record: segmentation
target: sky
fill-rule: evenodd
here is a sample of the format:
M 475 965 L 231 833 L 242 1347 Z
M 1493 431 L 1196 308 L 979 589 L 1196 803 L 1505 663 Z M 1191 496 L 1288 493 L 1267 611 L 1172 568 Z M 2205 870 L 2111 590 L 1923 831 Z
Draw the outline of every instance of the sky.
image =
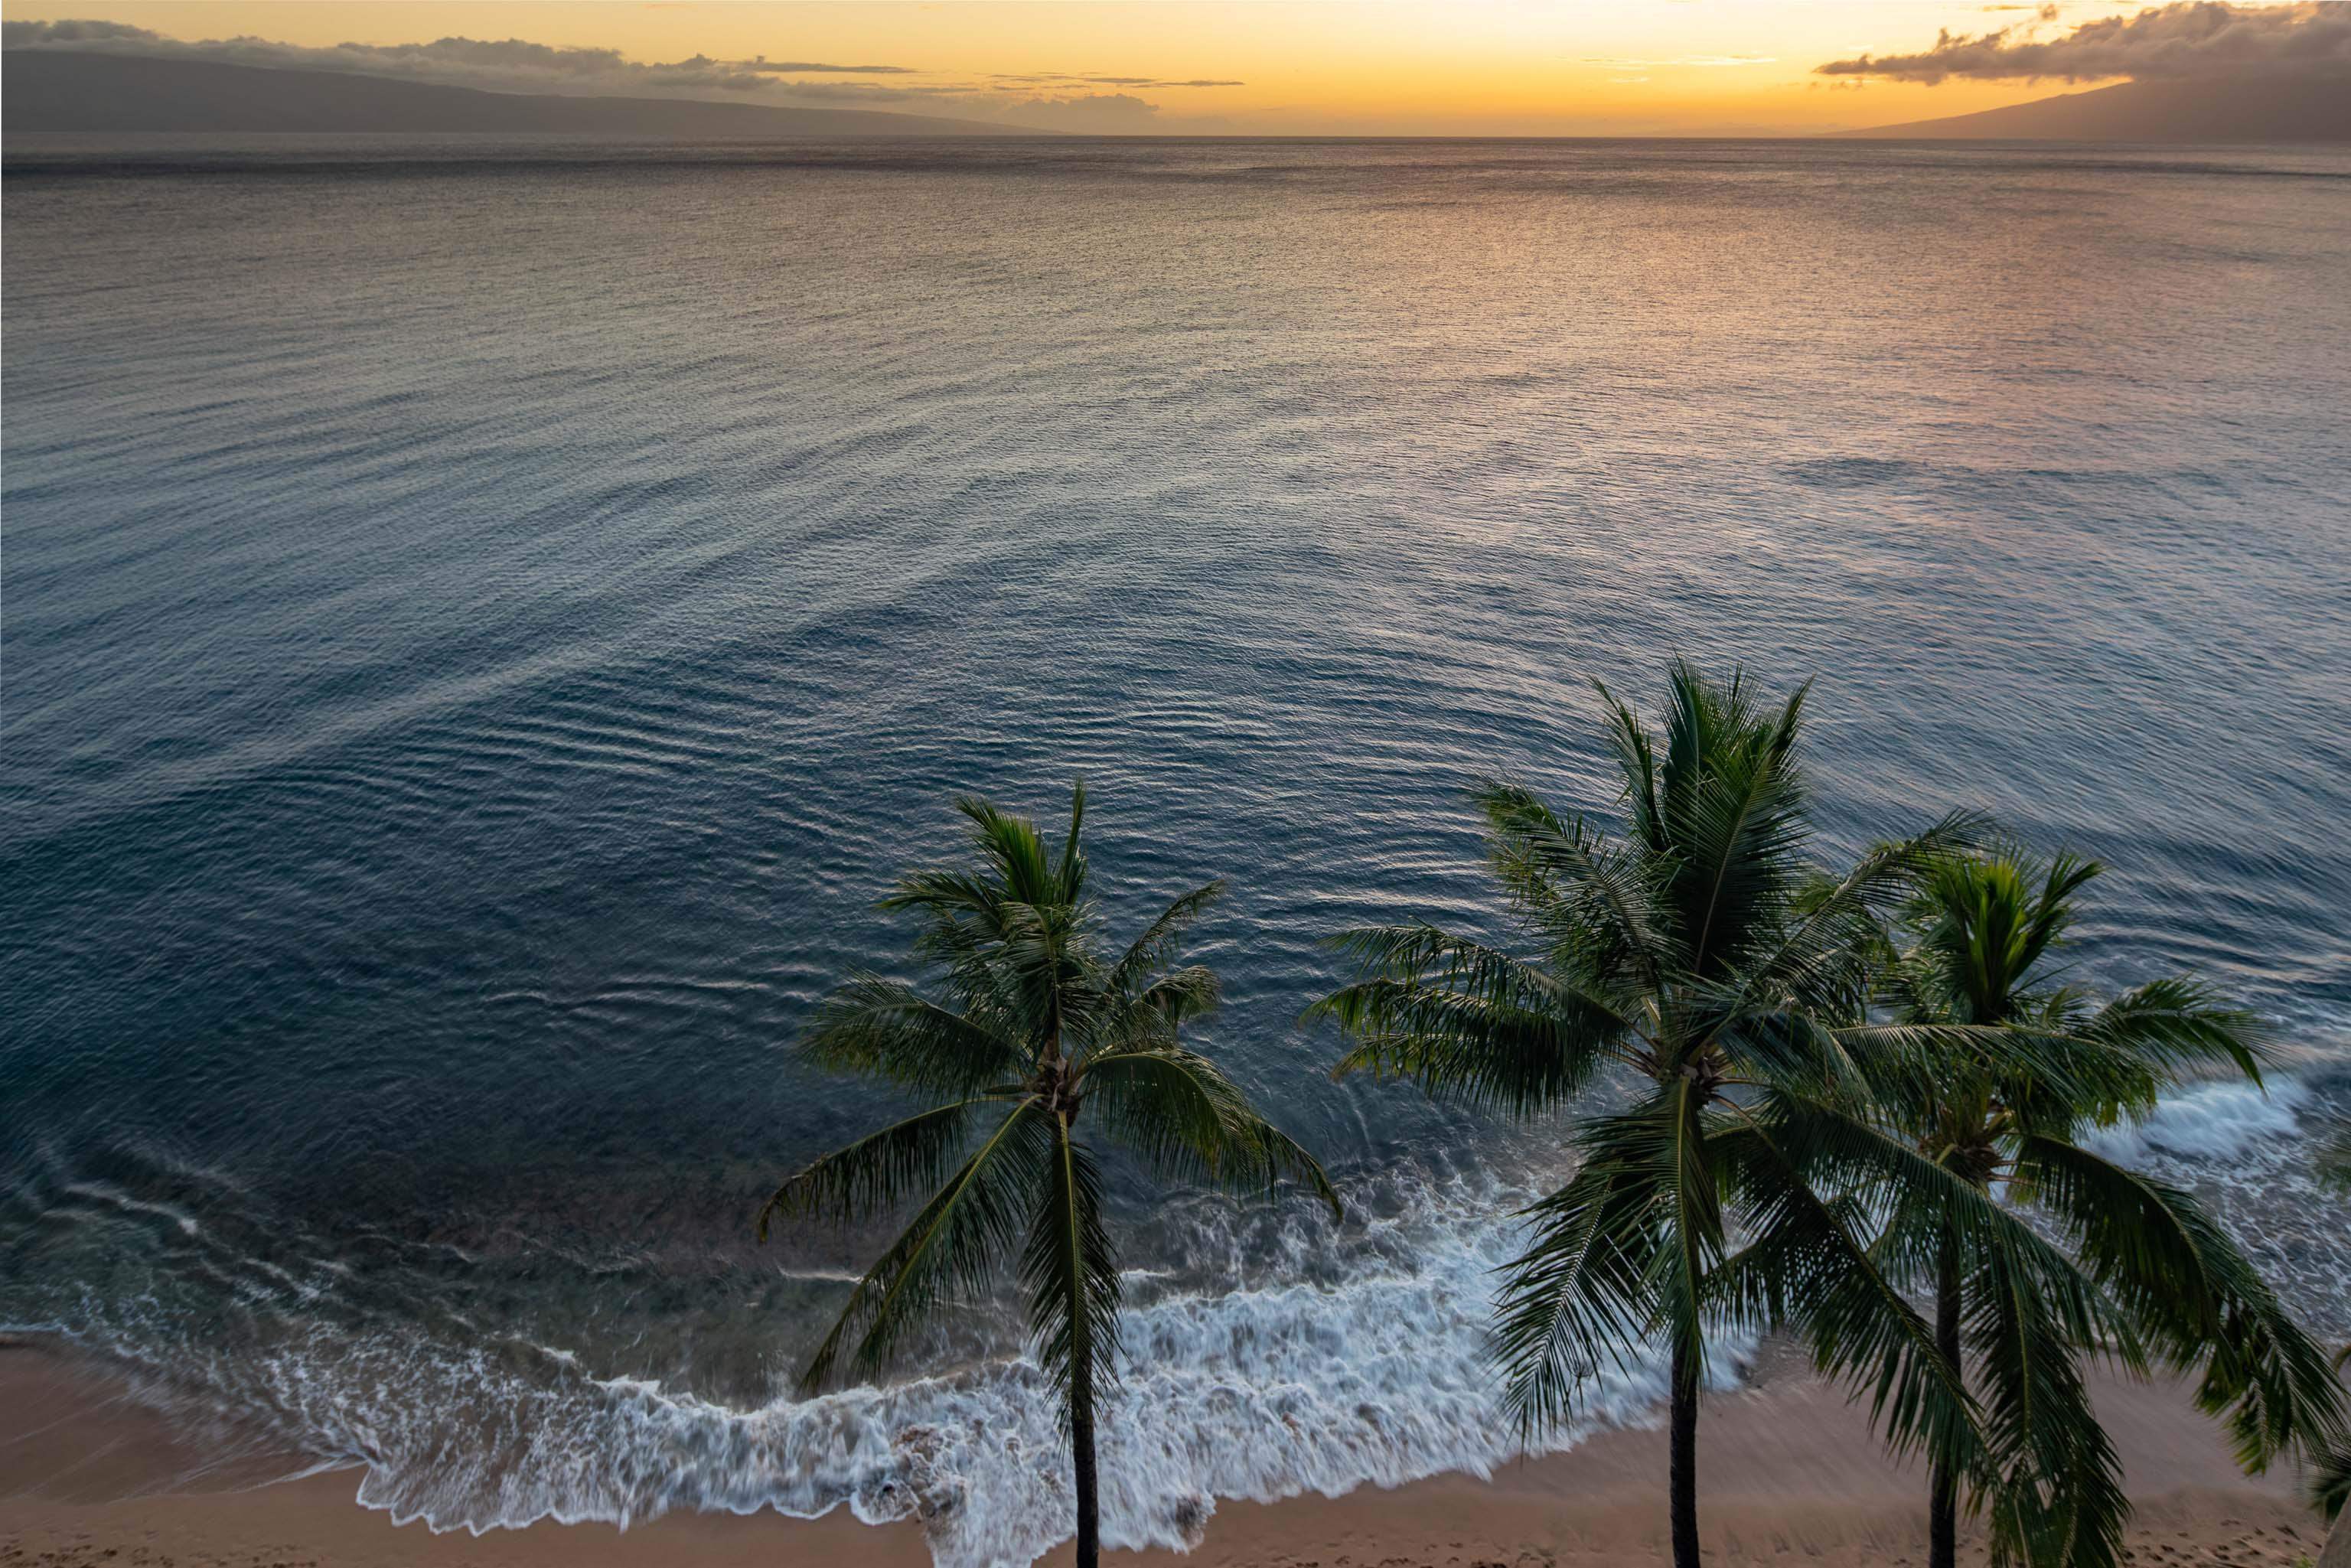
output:
M 507 90 L 587 91 L 903 110 L 1061 130 L 1149 133 L 1611 135 L 1802 134 L 1964 113 L 2214 59 L 2240 60 L 2351 46 L 2351 5 L 1953 5 L 1923 0 L 1433 0 L 1426 3 L 1311 4 L 1288 0 L 1065 0 L 1059 4 L 892 0 L 813 5 L 629 0 L 141 0 L 5 4 L 10 42 L 57 45 L 99 35 L 102 47 L 165 53 L 201 40 L 237 40 L 207 52 L 256 63 L 329 65 Z M 29 28 L 68 20 L 108 26 Z

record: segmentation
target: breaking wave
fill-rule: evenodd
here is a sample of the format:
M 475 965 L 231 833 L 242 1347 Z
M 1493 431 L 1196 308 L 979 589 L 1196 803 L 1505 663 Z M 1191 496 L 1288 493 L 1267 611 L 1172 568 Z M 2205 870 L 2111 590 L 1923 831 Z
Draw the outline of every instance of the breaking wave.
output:
M 2146 1119 L 2098 1132 L 2084 1141 L 2095 1152 L 2123 1164 L 2140 1163 L 2151 1156 L 2186 1157 L 2220 1162 L 2239 1160 L 2250 1153 L 2292 1142 L 2298 1130 L 2298 1113 L 2312 1100 L 2309 1089 L 2297 1079 L 2275 1078 L 2265 1088 L 2242 1082 L 2219 1082 L 2199 1085 L 2162 1101 Z
M 323 1257 L 274 1263 L 240 1252 L 207 1264 L 269 1324 L 229 1347 L 156 1301 L 64 1303 L 44 1327 L 105 1354 L 161 1404 L 360 1471 L 359 1501 L 438 1531 L 518 1527 L 542 1520 L 632 1524 L 676 1510 L 816 1516 L 844 1507 L 864 1522 L 919 1520 L 940 1568 L 1028 1564 L 1066 1537 L 1073 1511 L 1054 1390 L 1027 1355 L 971 1356 L 944 1375 L 820 1396 L 732 1402 L 670 1378 L 601 1375 L 593 1350 L 490 1332 L 457 1312 L 345 1311 L 351 1271 Z M 1176 1262 L 1129 1270 L 1125 1372 L 1101 1417 L 1103 1541 L 1117 1548 L 1196 1546 L 1220 1500 L 1341 1493 L 1457 1470 L 1483 1476 L 1521 1452 L 1481 1351 L 1499 1269 L 1520 1243 L 1514 1213 L 1541 1183 L 1416 1173 L 1358 1182 L 1342 1233 L 1302 1205 L 1273 1211 L 1197 1198 L 1163 1216 L 1149 1252 Z M 2300 1128 L 2322 1096 L 2300 1080 L 2281 1076 L 2269 1088 L 2209 1083 L 2168 1098 L 2145 1121 L 2090 1139 L 2100 1153 L 2203 1189 L 2273 1279 L 2330 1324 L 2351 1301 L 2351 1240 L 2279 1222 L 2277 1202 L 2307 1179 Z M 1603 1366 L 1582 1424 L 1552 1435 L 1546 1448 L 1570 1448 L 1600 1427 L 1644 1423 L 1667 1394 L 1663 1356 L 1630 1344 Z M 212 1236 L 185 1211 L 85 1183 L 59 1189 L 82 1207 L 193 1243 Z M 1716 1386 L 1735 1385 L 1755 1347 L 1729 1338 L 1708 1370 Z
M 819 1515 L 844 1506 L 866 1522 L 920 1519 L 941 1568 L 1029 1563 L 1068 1535 L 1072 1511 L 1068 1460 L 1050 1384 L 1025 1354 L 979 1362 L 942 1376 L 739 1407 L 647 1377 L 601 1377 L 571 1349 L 392 1322 L 360 1333 L 308 1314 L 277 1343 L 223 1354 L 203 1340 L 117 1317 L 112 1333 L 73 1336 L 152 1375 L 152 1396 L 362 1469 L 359 1501 L 441 1531 L 593 1521 L 632 1524 L 675 1510 Z M 1186 1280 L 1247 1258 L 1253 1289 L 1153 1291 L 1152 1270 L 1130 1274 L 1126 1369 L 1101 1417 L 1103 1541 L 1116 1547 L 1196 1545 L 1219 1499 L 1342 1493 L 1456 1470 L 1482 1475 L 1521 1452 L 1480 1352 L 1498 1267 L 1514 1252 L 1519 1231 L 1508 1216 L 1528 1195 L 1472 1178 L 1447 1178 L 1376 1196 L 1341 1243 L 1306 1213 L 1270 1218 L 1205 1200 L 1183 1218 Z M 1568 1448 L 1599 1426 L 1642 1422 L 1667 1392 L 1662 1355 L 1626 1345 L 1622 1364 L 1604 1363 L 1583 1424 L 1552 1436 L 1547 1448 Z M 1734 1384 L 1752 1345 L 1730 1341 L 1708 1370 L 1718 1385 Z

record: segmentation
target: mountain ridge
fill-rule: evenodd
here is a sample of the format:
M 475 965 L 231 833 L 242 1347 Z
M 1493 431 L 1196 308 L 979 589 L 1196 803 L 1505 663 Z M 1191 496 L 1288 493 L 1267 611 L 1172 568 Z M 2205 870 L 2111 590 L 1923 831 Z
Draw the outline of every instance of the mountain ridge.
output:
M 2190 78 L 2129 82 L 1968 114 L 1832 133 L 1837 139 L 1962 139 L 2178 142 L 2351 142 L 2351 84 L 2314 72 L 2282 72 L 2233 78 Z
M 811 137 L 1034 137 L 1058 134 L 1022 126 L 877 110 L 819 109 L 685 99 L 506 93 L 353 73 L 258 67 L 95 51 L 18 47 L 0 54 L 0 132 L 500 132 L 764 140 Z

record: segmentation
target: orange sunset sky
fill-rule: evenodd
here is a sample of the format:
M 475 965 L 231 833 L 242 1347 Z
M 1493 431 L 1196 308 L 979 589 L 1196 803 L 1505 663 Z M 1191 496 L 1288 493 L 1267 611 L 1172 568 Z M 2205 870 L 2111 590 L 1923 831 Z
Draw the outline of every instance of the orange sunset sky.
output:
M 1813 74 L 1828 60 L 1928 48 L 1939 33 L 2060 37 L 2085 20 L 2132 13 L 2137 6 L 1954 5 L 1921 0 L 1451 0 L 1447 4 L 1139 3 L 1124 0 L 780 5 L 745 3 L 384 3 L 381 0 L 177 0 L 163 3 L 66 2 L 0 6 L 11 21 L 94 18 L 143 27 L 183 41 L 247 37 L 307 47 L 418 44 L 450 37 L 611 50 L 634 66 L 686 60 L 763 62 L 757 101 L 800 101 L 992 118 L 1071 130 L 1300 134 L 1793 134 L 1966 112 L 2093 85 L 2061 81 L 1948 80 L 1937 85 Z M 645 90 L 564 83 L 560 90 Z

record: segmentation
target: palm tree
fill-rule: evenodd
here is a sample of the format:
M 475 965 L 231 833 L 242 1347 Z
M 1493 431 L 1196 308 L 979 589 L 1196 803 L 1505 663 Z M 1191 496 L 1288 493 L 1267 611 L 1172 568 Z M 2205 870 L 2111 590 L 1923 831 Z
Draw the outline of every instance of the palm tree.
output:
M 1177 897 L 1120 953 L 1103 951 L 1080 843 L 1085 794 L 1073 790 L 1066 839 L 1056 860 L 1033 824 L 974 798 L 960 800 L 981 865 L 907 873 L 881 905 L 922 917 L 914 951 L 938 967 L 941 999 L 879 975 L 859 975 L 834 992 L 799 1049 L 812 1063 L 883 1079 L 927 1103 L 926 1108 L 812 1163 L 784 1182 L 759 1212 L 761 1238 L 777 1217 L 845 1220 L 892 1212 L 923 1194 L 911 1222 L 861 1280 L 801 1380 L 814 1393 L 841 1368 L 868 1376 L 885 1367 L 906 1332 L 947 1294 L 978 1295 L 1016 1260 L 1035 1354 L 1060 1389 L 1074 1469 L 1077 1562 L 1090 1568 L 1099 1557 L 1095 1405 L 1115 1374 L 1121 1289 L 1116 1249 L 1104 1220 L 1098 1164 L 1080 1118 L 1165 1179 L 1266 1188 L 1286 1176 L 1304 1182 L 1338 1214 L 1339 1201 L 1316 1162 L 1254 1111 L 1241 1090 L 1205 1058 L 1178 1044 L 1177 1026 L 1214 1008 L 1217 980 L 1205 967 L 1173 967 L 1183 931 L 1222 891 L 1215 882 Z
M 2072 1090 L 1991 1058 L 1916 1060 L 1876 1079 L 1876 1097 L 1895 1131 L 1976 1194 L 2027 1210 L 2064 1250 L 2026 1259 L 1969 1218 L 1954 1219 L 1952 1193 L 1920 1187 L 1892 1209 L 1874 1250 L 1890 1276 L 1931 1292 L 1942 1359 L 1971 1376 L 1985 1419 L 1986 1466 L 1971 1478 L 1944 1458 L 1930 1465 L 1930 1568 L 1954 1568 L 1961 1484 L 1992 1505 L 1994 1558 L 2089 1568 L 2117 1561 L 2128 1506 L 2116 1454 L 2091 1408 L 2084 1363 L 2100 1354 L 2142 1373 L 2151 1360 L 2202 1371 L 2196 1404 L 2228 1419 L 2241 1461 L 2259 1469 L 2288 1443 L 2310 1443 L 2341 1428 L 2343 1400 L 2322 1351 L 2293 1322 L 2254 1269 L 2189 1194 L 2104 1159 L 2081 1141 L 2086 1130 L 2152 1108 L 2157 1092 L 2188 1072 L 2219 1066 L 2259 1080 L 2265 1034 L 2252 1015 L 2220 1004 L 2192 979 L 2159 979 L 2098 1005 L 2056 980 L 2049 966 L 2074 916 L 2074 895 L 2100 873 L 2097 863 L 2063 854 L 2045 863 L 2011 851 L 1949 858 L 1932 868 L 1906 913 L 1907 948 L 1888 968 L 1889 990 L 1907 1020 L 2007 1028 L 2037 1038 L 2037 1057 L 2063 1056 L 2071 1070 Z
M 1627 823 L 1620 839 L 1506 782 L 1476 792 L 1489 828 L 1491 864 L 1532 956 L 1421 924 L 1353 931 L 1336 940 L 1362 966 L 1360 978 L 1315 1005 L 1353 1040 L 1338 1069 L 1412 1077 L 1430 1092 L 1527 1117 L 1575 1101 L 1605 1074 L 1631 1087 L 1631 1104 L 1574 1122 L 1580 1165 L 1565 1186 L 1529 1208 L 1530 1239 L 1501 1286 L 1491 1344 L 1510 1411 L 1528 1438 L 1573 1412 L 1584 1382 L 1634 1342 L 1663 1337 L 1671 1358 L 1669 1511 L 1674 1563 L 1697 1568 L 1695 1422 L 1708 1333 L 1727 1323 L 1798 1322 L 1823 1367 L 1841 1373 L 1897 1369 L 1876 1409 L 1894 1431 L 1960 1466 L 1977 1461 L 1972 1405 L 1928 1325 L 1866 1252 L 1857 1221 L 1912 1185 L 1949 1186 L 1947 1176 L 1867 1116 L 1868 1061 L 1881 1054 L 2015 1049 L 1997 1030 L 1868 1023 L 1863 1014 L 1881 925 L 1920 873 L 1980 836 L 1979 823 L 1955 813 L 1917 838 L 1875 849 L 1838 876 L 1815 872 L 1798 743 L 1804 690 L 1775 706 L 1760 703 L 1740 674 L 1718 683 L 1677 661 L 1659 735 L 1601 687 Z M 1974 1224 L 2005 1233 L 2022 1229 L 1988 1203 L 1970 1206 Z

